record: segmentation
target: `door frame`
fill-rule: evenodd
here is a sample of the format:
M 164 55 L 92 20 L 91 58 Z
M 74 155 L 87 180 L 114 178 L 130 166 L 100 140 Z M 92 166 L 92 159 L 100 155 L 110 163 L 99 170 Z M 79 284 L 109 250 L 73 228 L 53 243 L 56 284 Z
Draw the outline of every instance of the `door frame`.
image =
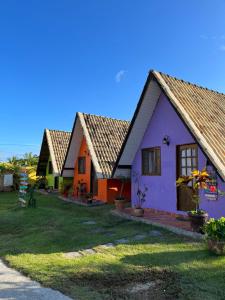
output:
M 98 181 L 96 172 L 92 161 L 91 162 L 90 180 L 90 193 L 93 193 L 93 197 L 94 196 L 98 195 Z M 93 175 L 95 171 L 95 176 L 96 184 L 95 182 L 96 186 L 96 191 L 94 188 L 94 177 Z
M 180 149 L 186 149 L 190 147 L 191 145 L 196 151 L 196 165 L 198 169 L 198 160 L 199 162 L 198 155 L 198 144 L 196 143 L 189 143 L 187 144 L 176 145 L 176 179 L 178 179 L 180 175 L 180 158 L 181 158 L 179 154 L 180 154 Z M 184 211 L 179 209 L 179 194 L 178 190 L 179 188 L 177 186 L 176 191 L 176 205 L 177 211 Z
M 54 176 L 54 189 L 59 189 L 59 176 Z M 56 188 L 56 186 L 57 186 L 57 187 Z

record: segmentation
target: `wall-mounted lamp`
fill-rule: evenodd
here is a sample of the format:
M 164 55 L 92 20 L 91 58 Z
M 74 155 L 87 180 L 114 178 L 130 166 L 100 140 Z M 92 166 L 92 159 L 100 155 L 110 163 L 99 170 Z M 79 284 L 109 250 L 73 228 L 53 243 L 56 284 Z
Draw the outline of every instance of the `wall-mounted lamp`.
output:
M 165 145 L 169 146 L 170 142 L 169 136 L 165 135 L 167 136 L 164 136 L 163 140 L 163 144 L 167 144 Z

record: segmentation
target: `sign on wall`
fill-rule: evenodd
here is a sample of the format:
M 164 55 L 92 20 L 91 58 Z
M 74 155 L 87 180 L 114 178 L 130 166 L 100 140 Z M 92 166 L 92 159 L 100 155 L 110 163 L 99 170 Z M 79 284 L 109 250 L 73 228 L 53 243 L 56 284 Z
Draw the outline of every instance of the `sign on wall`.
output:
M 218 187 L 217 174 L 215 169 L 212 165 L 208 165 L 207 168 L 207 173 L 208 173 L 210 177 L 209 176 L 209 181 L 207 183 L 207 187 L 204 192 L 205 193 L 205 197 L 209 200 L 213 200 L 214 201 L 218 199 Z

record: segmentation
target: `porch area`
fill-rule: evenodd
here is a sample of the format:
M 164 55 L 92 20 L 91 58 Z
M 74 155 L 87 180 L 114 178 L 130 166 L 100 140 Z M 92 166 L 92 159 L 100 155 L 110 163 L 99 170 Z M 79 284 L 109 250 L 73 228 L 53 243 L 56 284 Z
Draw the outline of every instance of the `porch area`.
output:
M 120 217 L 148 224 L 154 225 L 158 227 L 163 228 L 178 234 L 198 239 L 203 239 L 204 235 L 192 231 L 192 230 L 188 216 L 183 215 L 179 214 L 171 213 L 164 211 L 157 210 L 148 208 L 144 209 L 144 216 L 142 217 L 137 217 L 132 214 L 132 209 L 131 207 L 120 210 L 114 210 L 113 209 L 112 214 Z

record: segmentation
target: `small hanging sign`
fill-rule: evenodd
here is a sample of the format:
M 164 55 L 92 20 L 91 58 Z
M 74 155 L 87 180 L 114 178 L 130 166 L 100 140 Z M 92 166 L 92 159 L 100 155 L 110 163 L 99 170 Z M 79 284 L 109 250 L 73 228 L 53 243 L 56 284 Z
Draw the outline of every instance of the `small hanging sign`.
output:
M 27 193 L 28 185 L 28 175 L 25 171 L 20 173 L 20 178 L 19 195 L 19 201 L 22 207 L 25 207 L 26 205 L 26 200 L 25 198 Z
M 215 168 L 211 165 L 207 165 L 207 169 L 206 167 L 207 172 L 209 175 L 209 181 L 207 183 L 207 187 L 204 191 L 205 196 L 208 200 L 212 200 L 213 201 L 218 200 L 218 192 L 219 194 L 218 187 L 217 174 Z

